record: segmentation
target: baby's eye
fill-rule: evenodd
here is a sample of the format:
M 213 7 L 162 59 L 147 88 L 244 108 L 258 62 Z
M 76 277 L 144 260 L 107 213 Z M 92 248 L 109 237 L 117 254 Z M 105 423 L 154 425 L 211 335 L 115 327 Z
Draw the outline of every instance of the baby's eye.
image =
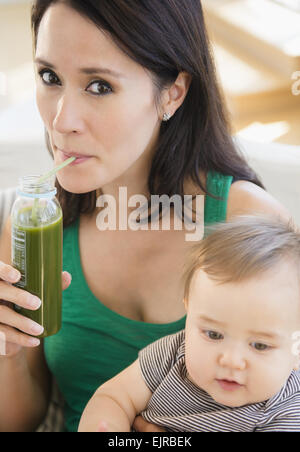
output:
M 219 340 L 223 339 L 223 335 L 215 331 L 209 330 L 205 330 L 203 331 L 204 333 L 209 339 L 214 340 Z
M 94 89 L 92 90 L 86 90 L 88 91 L 95 95 L 101 96 L 109 94 L 111 91 L 112 93 L 112 89 L 108 83 L 101 81 L 93 81 L 89 86 L 89 87 L 93 87 L 94 85 Z
M 59 84 L 59 80 L 55 73 L 49 70 L 44 69 L 40 71 L 39 74 L 43 82 L 47 85 Z
M 265 351 L 271 348 L 271 347 L 268 346 L 268 345 L 261 343 L 254 342 L 254 343 L 249 344 L 258 351 Z

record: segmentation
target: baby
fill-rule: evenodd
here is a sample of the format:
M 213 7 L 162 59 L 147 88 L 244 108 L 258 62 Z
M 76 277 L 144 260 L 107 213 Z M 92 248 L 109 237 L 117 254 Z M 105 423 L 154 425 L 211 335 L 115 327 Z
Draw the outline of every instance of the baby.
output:
M 105 421 L 109 432 L 129 432 L 136 416 L 140 414 L 148 421 L 172 432 L 239 432 L 300 431 L 300 392 L 299 355 L 295 339 L 299 340 L 300 320 L 300 234 L 293 226 L 267 218 L 244 216 L 215 227 L 210 235 L 197 244 L 190 257 L 185 274 L 185 288 L 184 301 L 187 312 L 186 327 L 184 331 L 162 338 L 139 352 L 138 358 L 132 365 L 100 387 L 86 406 L 79 425 L 79 431 L 99 431 L 99 421 Z

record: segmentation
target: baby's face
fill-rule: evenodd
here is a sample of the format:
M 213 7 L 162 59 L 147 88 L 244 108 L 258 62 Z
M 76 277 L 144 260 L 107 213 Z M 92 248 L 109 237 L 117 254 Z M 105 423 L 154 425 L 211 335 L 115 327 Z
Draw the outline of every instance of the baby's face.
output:
M 281 389 L 293 369 L 297 368 L 299 360 L 294 351 L 293 333 L 300 330 L 300 307 L 298 278 L 290 263 L 284 263 L 271 270 L 244 282 L 220 284 L 210 279 L 201 269 L 195 276 L 192 283 L 188 308 L 186 328 L 186 364 L 189 378 L 195 384 L 211 395 L 216 402 L 227 406 L 236 407 L 269 399 Z

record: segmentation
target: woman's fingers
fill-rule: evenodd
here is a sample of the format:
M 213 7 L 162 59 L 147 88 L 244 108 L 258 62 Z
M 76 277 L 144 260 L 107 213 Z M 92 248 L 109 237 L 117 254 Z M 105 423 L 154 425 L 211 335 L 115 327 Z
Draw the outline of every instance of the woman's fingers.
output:
M 0 261 L 0 337 L 1 341 L 0 356 L 5 348 L 6 352 L 3 354 L 14 354 L 18 352 L 21 347 L 35 347 L 39 345 L 41 341 L 36 337 L 32 337 L 41 335 L 44 331 L 43 327 L 32 320 L 20 314 L 14 310 L 13 306 L 16 305 L 23 308 L 31 310 L 37 310 L 41 305 L 41 300 L 37 297 L 22 289 L 13 285 L 19 281 L 21 277 L 20 272 L 4 262 Z M 67 289 L 71 283 L 71 275 L 67 272 L 62 272 L 62 290 Z
M 8 282 L 14 283 L 18 281 L 20 279 L 21 275 L 18 271 L 11 266 L 1 261 L 0 262 L 0 279 L 1 279 Z
M 158 426 L 154 424 L 152 424 L 144 420 L 142 416 L 137 416 L 135 419 L 133 426 L 136 431 L 139 432 L 165 432 L 165 430 Z
M 37 297 L 24 290 L 14 286 L 13 284 L 20 280 L 21 276 L 20 272 L 4 262 L 0 261 L 0 334 L 1 344 L 0 354 L 3 347 L 6 347 L 6 354 L 10 354 L 9 348 L 12 348 L 12 354 L 19 350 L 19 347 L 34 347 L 40 345 L 40 340 L 34 336 L 40 336 L 44 331 L 43 327 L 32 320 L 16 312 L 12 306 L 17 305 L 25 309 L 36 310 L 41 306 L 41 300 Z M 62 290 L 67 289 L 71 283 L 72 277 L 68 272 L 62 272 Z
M 38 309 L 41 305 L 41 300 L 37 297 L 17 287 L 13 286 L 9 283 L 4 281 L 0 281 L 0 299 L 8 301 L 26 309 L 33 310 Z
M 11 266 L 1 261 L 0 262 L 0 280 L 2 280 L 5 282 L 12 283 L 16 283 L 21 277 L 21 275 L 19 271 L 15 269 Z M 66 290 L 69 286 L 71 284 L 72 278 L 72 277 L 69 272 L 65 271 L 62 274 L 62 290 Z M 31 308 L 27 306 L 23 306 L 23 304 L 20 304 L 20 306 L 31 309 Z M 10 300 L 8 301 L 14 301 L 12 300 L 8 299 Z M 2 298 L 4 298 L 3 295 Z
M 38 338 L 29 336 L 17 330 L 6 325 L 0 325 L 0 328 L 1 338 L 3 342 L 5 339 L 5 344 L 7 345 L 12 344 L 16 345 L 20 347 L 35 347 L 39 345 L 40 344 L 40 340 Z
M 71 283 L 72 279 L 72 277 L 69 272 L 64 271 L 62 274 L 62 289 L 63 291 L 67 289 Z
M 20 331 L 28 334 L 37 336 L 43 333 L 44 329 L 42 326 L 30 319 L 19 314 L 9 307 L 2 304 L 0 306 L 0 319 L 2 324 L 15 328 Z

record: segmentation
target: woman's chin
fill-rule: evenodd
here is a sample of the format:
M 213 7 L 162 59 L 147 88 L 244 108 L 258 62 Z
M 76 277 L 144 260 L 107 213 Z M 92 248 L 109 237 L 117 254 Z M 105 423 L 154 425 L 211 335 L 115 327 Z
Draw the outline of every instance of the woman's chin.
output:
M 100 188 L 96 186 L 96 187 L 90 184 L 83 184 L 82 182 L 71 180 L 69 181 L 65 178 L 63 178 L 57 177 L 59 183 L 62 188 L 66 191 L 75 194 L 83 194 L 87 193 L 92 192 Z

